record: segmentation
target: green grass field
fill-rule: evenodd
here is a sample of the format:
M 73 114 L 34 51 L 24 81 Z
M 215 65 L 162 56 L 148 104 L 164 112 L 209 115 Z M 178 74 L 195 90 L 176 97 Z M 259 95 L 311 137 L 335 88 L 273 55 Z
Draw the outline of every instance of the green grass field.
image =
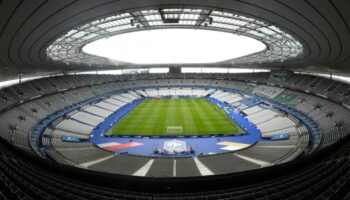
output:
M 211 103 L 206 99 L 201 98 L 197 99 L 193 98 L 181 98 L 177 99 L 146 99 L 134 109 L 110 130 L 107 134 L 118 135 L 190 135 L 213 134 L 227 134 L 240 133 L 243 131 L 229 119 L 224 111 Z M 167 133 L 167 126 L 182 126 L 182 133 Z

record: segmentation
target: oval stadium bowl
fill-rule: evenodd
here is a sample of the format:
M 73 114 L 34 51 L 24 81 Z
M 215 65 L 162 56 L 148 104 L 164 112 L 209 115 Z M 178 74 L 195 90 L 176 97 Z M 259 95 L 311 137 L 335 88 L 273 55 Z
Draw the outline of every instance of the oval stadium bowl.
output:
M 1 1 L 0 6 L 0 137 L 0 199 L 168 199 L 349 199 L 349 168 L 350 92 L 348 68 L 350 62 L 349 15 L 350 2 L 344 1 L 227 1 L 180 1 L 162 0 L 78 1 Z

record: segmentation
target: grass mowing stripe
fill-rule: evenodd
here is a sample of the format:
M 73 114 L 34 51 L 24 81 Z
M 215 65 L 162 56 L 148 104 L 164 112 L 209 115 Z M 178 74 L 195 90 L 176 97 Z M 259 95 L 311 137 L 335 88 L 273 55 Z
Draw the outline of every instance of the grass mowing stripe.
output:
M 113 135 L 167 135 L 167 126 L 183 126 L 183 134 L 172 134 L 175 135 L 187 135 L 212 134 L 241 133 L 240 129 L 227 117 L 225 112 L 205 99 L 193 99 L 176 98 L 172 99 L 146 99 L 135 108 L 117 124 L 113 128 L 111 131 Z
M 182 109 L 180 109 L 181 107 L 181 100 L 183 99 L 179 99 L 179 101 L 175 101 L 175 105 L 176 111 L 175 109 L 176 122 L 177 126 L 181 126 L 184 124 L 184 118 L 182 114 Z M 184 130 L 186 127 L 187 126 L 183 127 L 182 127 L 183 131 L 183 132 L 187 132 L 188 131 Z
M 151 114 L 146 115 L 146 119 L 143 121 L 138 122 L 143 125 L 141 126 L 140 127 L 140 131 L 145 130 L 146 133 L 149 134 L 155 132 L 160 134 L 162 131 L 162 129 L 154 123 L 152 122 L 156 121 L 157 117 L 161 114 L 164 102 L 163 101 L 159 101 L 161 102 L 158 102 L 158 106 L 154 106 L 154 104 L 149 103 L 149 113 Z
M 148 115 L 145 114 L 152 111 L 150 108 L 151 101 L 149 101 L 149 99 L 146 99 L 148 101 L 145 101 L 139 109 L 137 106 L 137 112 L 133 113 L 131 113 L 128 115 L 131 119 L 127 125 L 126 123 L 124 127 L 126 135 L 127 134 L 129 134 L 128 128 L 126 127 L 131 127 L 131 130 L 129 131 L 134 130 L 132 131 L 137 132 L 139 133 L 144 131 L 143 126 L 145 125 L 147 118 L 148 120 Z M 146 111 L 148 111 L 147 112 L 143 112 Z M 124 120 L 127 121 L 127 120 L 128 119 Z
M 210 128 L 209 127 L 210 133 L 214 132 L 216 133 L 220 132 L 222 127 L 220 127 L 216 126 L 216 120 L 214 120 L 218 117 L 213 117 L 215 114 L 214 110 L 217 108 L 211 109 L 211 104 L 207 104 L 210 103 L 205 100 L 207 99 L 201 99 L 203 100 L 198 103 L 199 105 L 200 112 L 204 113 L 200 116 L 203 116 L 203 120 L 205 120 Z
M 199 102 L 201 101 L 195 101 L 197 100 L 190 99 L 188 102 L 188 103 L 191 108 L 191 112 L 194 117 L 196 120 L 194 122 L 195 126 L 198 127 L 198 133 L 200 133 L 204 130 L 206 130 L 208 129 L 207 124 L 201 117 L 202 113 L 199 113 L 198 110 Z M 194 103 L 195 102 L 197 103 Z
M 226 116 L 225 118 L 226 113 L 223 113 L 221 109 L 220 109 L 216 106 L 212 104 L 208 105 L 211 107 L 213 107 L 213 109 L 209 109 L 209 108 L 207 109 L 211 111 L 210 116 L 210 120 L 211 122 L 217 124 L 218 122 L 221 126 L 220 127 L 221 130 L 225 130 L 225 128 L 221 122 L 224 121 L 222 122 L 227 122 L 227 120 L 225 120 Z
M 166 124 L 166 120 L 164 120 L 167 116 L 169 105 L 168 103 L 167 105 L 165 101 L 161 101 L 160 105 L 152 105 L 155 106 L 161 106 L 163 107 L 161 112 L 157 117 L 155 121 L 159 123 L 153 123 L 154 127 L 153 130 L 158 130 L 159 135 L 165 135 L 166 133 L 166 128 L 165 130 Z M 158 131 L 154 131 L 152 132 L 156 132 Z
M 130 134 L 128 133 L 129 131 L 132 132 L 137 131 L 137 126 L 134 125 L 139 121 L 143 120 L 143 118 L 144 116 L 139 113 L 143 111 L 142 110 L 146 109 L 148 99 L 145 99 L 139 106 L 134 109 L 123 118 L 113 129 L 114 134 L 116 132 L 123 134 Z M 125 128 L 128 127 L 127 129 Z
M 167 121 L 166 126 L 175 126 L 177 125 L 176 122 L 175 109 L 176 111 L 175 102 L 176 101 L 169 101 L 167 102 L 168 104 L 168 111 L 166 121 Z
M 188 101 L 186 101 L 182 100 L 181 103 L 180 107 L 181 107 L 182 114 L 184 121 L 184 125 L 185 125 L 184 129 L 184 133 L 195 134 L 198 132 L 198 129 L 196 125 L 192 115 L 191 112 L 188 112 L 189 106 Z
M 215 119 L 216 123 L 220 124 L 220 125 L 225 133 L 229 133 L 230 130 L 233 129 L 235 130 L 232 132 L 242 132 L 239 127 L 235 125 L 232 121 L 227 115 L 224 110 L 216 108 L 216 109 L 212 110 L 217 113 L 218 118 Z M 216 107 L 218 106 L 214 106 L 216 105 L 211 104 L 212 106 Z
M 194 123 L 197 128 L 199 134 L 200 133 L 204 133 L 204 131 L 208 130 L 208 126 L 206 122 L 201 118 L 201 113 L 198 112 L 198 107 L 196 106 L 200 106 L 198 104 L 194 103 L 193 99 L 189 99 L 188 103 L 191 108 L 191 112 L 194 119 Z

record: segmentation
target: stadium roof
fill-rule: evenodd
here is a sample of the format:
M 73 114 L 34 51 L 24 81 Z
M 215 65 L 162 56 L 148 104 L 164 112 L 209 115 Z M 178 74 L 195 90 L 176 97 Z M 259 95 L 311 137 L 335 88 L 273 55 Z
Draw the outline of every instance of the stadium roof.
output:
M 264 62 L 280 61 L 292 59 L 302 56 L 303 50 L 301 43 L 289 34 L 277 27 L 266 22 L 252 18 L 239 15 L 233 12 L 216 11 L 211 9 L 203 9 L 175 8 L 165 9 L 152 9 L 132 11 L 99 19 L 72 29 L 60 37 L 47 48 L 47 53 L 48 57 L 55 61 L 91 64 L 108 65 L 113 64 L 115 65 L 128 66 L 128 63 L 112 63 L 105 59 L 85 54 L 81 49 L 86 44 L 97 39 L 109 37 L 118 34 L 124 33 L 123 36 L 130 32 L 143 30 L 162 29 L 169 29 L 168 32 L 172 30 L 175 32 L 180 28 L 193 29 L 204 29 L 222 31 L 239 35 L 243 35 L 262 41 L 268 46 L 265 50 L 240 58 L 219 63 L 224 64 L 244 64 Z M 172 41 L 181 36 L 168 33 L 168 40 Z M 205 50 L 210 51 L 210 43 Z M 129 40 L 130 44 L 132 44 L 132 40 Z M 201 42 L 206 43 L 206 39 Z
M 206 64 L 205 67 L 238 67 L 271 68 L 282 67 L 304 71 L 311 70 L 322 71 L 349 72 L 350 50 L 350 2 L 346 0 L 320 1 L 315 0 L 307 1 L 299 1 L 249 0 L 243 1 L 221 0 L 212 1 L 208 0 L 188 0 L 184 1 L 174 0 L 123 0 L 117 1 L 99 0 L 77 1 L 70 0 L 36 1 L 3 0 L 0 5 L 0 62 L 1 78 L 6 78 L 21 73 L 25 74 L 32 73 L 54 73 L 58 71 L 116 69 L 131 68 L 136 66 L 128 63 L 112 63 L 103 58 L 89 55 L 82 53 L 81 48 L 88 43 L 94 40 L 132 31 L 171 28 L 207 29 L 227 32 L 251 37 L 263 42 L 267 47 L 264 51 L 223 62 Z M 156 64 L 141 67 L 160 67 Z M 175 66 L 184 66 L 180 64 Z
M 160 29 L 150 31 L 148 30 L 116 35 L 109 38 L 105 38 L 91 42 L 82 48 L 82 54 L 89 54 L 102 57 L 107 58 L 106 62 L 113 63 L 113 60 L 117 66 L 120 61 L 126 62 L 132 64 L 139 64 L 143 65 L 148 64 L 196 64 L 200 63 L 204 64 L 222 62 L 247 55 L 263 51 L 267 48 L 265 44 L 249 37 L 240 36 L 230 33 L 216 31 L 184 29 Z

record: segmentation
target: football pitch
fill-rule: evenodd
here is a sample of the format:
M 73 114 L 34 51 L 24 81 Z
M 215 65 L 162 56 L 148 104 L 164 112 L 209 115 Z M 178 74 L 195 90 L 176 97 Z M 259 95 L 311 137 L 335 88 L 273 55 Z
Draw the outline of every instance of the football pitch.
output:
M 175 98 L 171 99 L 167 98 L 161 99 L 146 99 L 142 102 L 113 127 L 107 134 L 118 135 L 144 135 L 165 136 L 169 135 L 173 136 L 182 135 L 193 135 L 216 134 L 229 134 L 242 133 L 242 130 L 229 119 L 224 111 L 211 103 L 207 99 L 201 98 Z M 176 131 L 172 131 L 171 127 L 175 127 Z

